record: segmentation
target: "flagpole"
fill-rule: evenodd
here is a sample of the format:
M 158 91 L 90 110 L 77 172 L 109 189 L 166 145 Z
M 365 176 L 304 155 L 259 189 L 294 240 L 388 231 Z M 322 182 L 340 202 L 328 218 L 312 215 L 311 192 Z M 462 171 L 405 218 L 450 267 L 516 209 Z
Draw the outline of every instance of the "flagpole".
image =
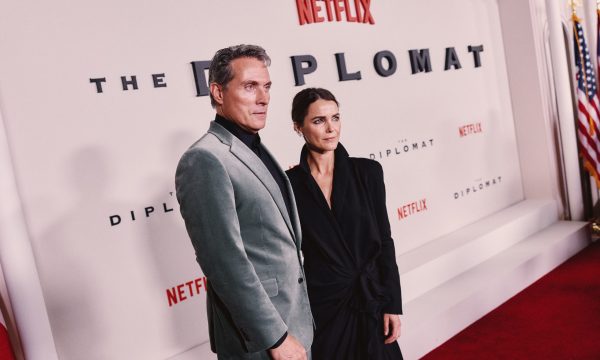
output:
M 574 46 L 576 46 L 576 50 L 582 62 L 586 61 L 583 55 L 582 49 L 580 45 L 580 40 L 577 32 L 574 28 L 574 35 L 576 39 Z M 590 131 L 590 136 L 594 136 L 597 130 L 595 127 L 594 121 L 588 113 L 588 119 Z M 572 5 L 572 20 L 575 25 L 576 21 L 581 23 L 581 19 L 577 16 L 575 7 L 576 6 Z M 587 97 L 588 85 L 588 78 L 584 73 L 583 78 L 585 93 Z
M 593 53 L 597 56 L 594 56 L 596 62 L 596 81 L 600 81 L 600 70 L 598 58 L 598 51 L 600 51 L 600 37 L 599 39 L 600 33 L 600 0 L 596 0 L 596 15 L 595 28 L 594 28 L 596 36 L 596 42 L 595 40 L 596 47 L 596 51 Z M 596 202 L 600 197 L 600 187 L 596 181 Z M 599 91 L 598 95 L 600 98 L 600 93 Z M 600 92 L 600 87 L 597 88 Z
M 589 44 L 585 39 L 585 31 L 583 22 L 577 15 L 577 7 L 582 4 L 577 0 L 571 0 L 570 3 L 572 15 L 574 44 L 573 43 L 577 72 L 576 76 L 577 88 L 577 127 L 581 126 L 586 127 L 578 130 L 578 134 L 582 166 L 587 172 L 582 171 L 582 189 L 584 193 L 584 209 L 585 217 L 589 219 L 595 217 L 595 203 L 598 198 L 598 187 L 600 187 L 600 179 L 598 167 L 598 161 L 600 157 L 598 151 L 598 127 L 597 120 L 600 115 L 598 111 L 598 91 L 595 74 L 596 70 L 591 55 Z M 592 191 L 590 181 L 596 186 L 596 191 Z M 589 9 L 585 14 L 594 13 L 593 9 Z M 585 4 L 590 5 L 590 1 Z M 593 29 L 595 33 L 597 29 Z M 585 176 L 589 173 L 589 177 Z

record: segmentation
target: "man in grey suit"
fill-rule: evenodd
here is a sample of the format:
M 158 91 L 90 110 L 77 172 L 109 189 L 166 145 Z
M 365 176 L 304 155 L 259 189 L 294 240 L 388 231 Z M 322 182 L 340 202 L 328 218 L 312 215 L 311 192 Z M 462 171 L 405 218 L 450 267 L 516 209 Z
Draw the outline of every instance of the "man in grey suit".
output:
M 211 349 L 218 354 L 219 359 L 305 359 L 309 357 L 313 334 L 313 322 L 308 299 L 300 251 L 301 231 L 292 190 L 285 174 L 260 140 L 258 132 L 265 126 L 271 85 L 268 69 L 270 59 L 262 47 L 248 45 L 238 45 L 219 50 L 213 58 L 209 69 L 210 97 L 217 114 L 207 133 L 187 150 L 180 160 L 176 174 L 176 192 L 182 214 L 199 263 L 208 281 L 207 308 Z

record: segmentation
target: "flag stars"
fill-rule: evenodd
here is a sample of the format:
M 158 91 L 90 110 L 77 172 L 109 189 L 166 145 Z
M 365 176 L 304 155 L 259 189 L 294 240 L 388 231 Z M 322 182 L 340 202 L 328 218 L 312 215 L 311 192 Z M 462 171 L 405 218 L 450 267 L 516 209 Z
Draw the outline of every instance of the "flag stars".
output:
M 584 97 L 590 100 L 597 96 L 597 88 L 595 76 L 595 70 L 591 61 L 591 57 L 585 39 L 583 29 L 579 23 L 575 23 L 575 43 L 579 45 L 575 54 L 575 63 L 577 70 L 576 76 L 578 87 Z

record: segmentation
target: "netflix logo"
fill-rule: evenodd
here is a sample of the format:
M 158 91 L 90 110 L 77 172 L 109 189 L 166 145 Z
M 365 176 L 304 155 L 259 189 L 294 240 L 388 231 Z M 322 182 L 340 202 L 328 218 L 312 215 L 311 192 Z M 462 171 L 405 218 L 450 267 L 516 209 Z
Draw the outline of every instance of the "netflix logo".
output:
M 472 134 L 481 133 L 482 131 L 482 126 L 480 122 L 477 123 L 469 124 L 462 126 L 459 127 L 459 133 L 460 137 L 464 137 Z
M 428 210 L 427 205 L 427 199 L 425 198 L 419 200 L 408 203 L 402 206 L 397 209 L 398 216 L 398 220 L 402 220 L 410 216 L 418 213 L 423 212 Z
M 298 12 L 299 22 L 300 25 L 310 24 L 323 22 L 344 21 L 354 23 L 367 23 L 373 25 L 375 22 L 370 10 L 371 0 L 296 0 L 296 4 Z
M 169 306 L 170 307 L 179 303 L 202 293 L 206 293 L 207 285 L 207 277 L 200 277 L 193 280 L 174 286 L 169 289 L 166 289 L 166 293 Z

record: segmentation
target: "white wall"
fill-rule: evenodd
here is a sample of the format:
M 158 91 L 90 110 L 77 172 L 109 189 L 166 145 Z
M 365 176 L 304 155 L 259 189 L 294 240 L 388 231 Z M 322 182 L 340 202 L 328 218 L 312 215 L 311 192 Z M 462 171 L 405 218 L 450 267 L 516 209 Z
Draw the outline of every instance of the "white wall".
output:
M 532 39 L 513 37 L 528 28 L 507 31 L 503 17 L 519 17 L 525 25 L 531 16 L 517 1 L 476 0 L 400 2 L 371 1 L 374 24 L 337 21 L 299 26 L 295 3 L 270 0 L 257 3 L 242 1 L 219 2 L 181 1 L 168 7 L 158 0 L 121 2 L 111 0 L 93 4 L 59 0 L 46 4 L 0 2 L 0 53 L 0 105 L 10 159 L 3 162 L 4 174 L 17 184 L 12 192 L 20 201 L 0 205 L 13 214 L 16 210 L 25 229 L 15 238 L 0 233 L 0 252 L 5 253 L 18 241 L 23 259 L 35 261 L 29 280 L 37 273 L 42 294 L 32 306 L 46 310 L 59 359 L 166 358 L 208 339 L 202 278 L 174 199 L 173 173 L 180 154 L 205 131 L 214 115 L 207 97 L 197 97 L 190 61 L 209 60 L 215 50 L 235 43 L 256 43 L 266 47 L 273 61 L 270 72 L 274 84 L 268 126 L 260 135 L 284 167 L 296 164 L 302 144 L 291 128 L 290 105 L 293 95 L 303 87 L 295 87 L 290 56 L 311 54 L 318 61 L 317 71 L 306 76 L 306 85 L 330 88 L 340 100 L 343 123 L 342 141 L 353 156 L 374 157 L 385 167 L 389 216 L 399 255 L 528 197 L 557 197 L 556 165 L 549 133 L 549 116 L 538 111 L 548 107 L 542 94 L 545 84 L 534 71 L 540 63 L 527 57 L 538 45 Z M 391 51 L 397 59 L 397 71 L 387 78 L 376 74 L 372 57 L 381 50 Z M 430 50 L 432 72 L 412 74 L 408 50 L 425 48 Z M 29 340 L 34 323 L 17 315 L 31 306 L 14 301 L 28 289 L 8 286 L 18 322 L 27 328 L 20 336 Z M 348 72 L 361 71 L 361 80 L 339 81 L 335 53 L 344 53 Z M 445 48 L 454 47 L 463 68 L 444 71 Z M 138 90 L 122 90 L 120 76 L 137 76 Z M 476 67 L 469 46 L 483 45 L 480 67 Z M 164 74 L 165 87 L 154 87 L 151 74 Z M 428 209 L 413 213 L 411 204 L 425 200 Z M 89 78 L 106 78 L 101 94 Z M 176 304 L 167 297 L 179 288 L 182 292 Z M 185 284 L 198 278 L 199 289 Z M 37 345 L 25 342 L 26 352 Z M 116 215 L 122 220 L 111 227 Z

